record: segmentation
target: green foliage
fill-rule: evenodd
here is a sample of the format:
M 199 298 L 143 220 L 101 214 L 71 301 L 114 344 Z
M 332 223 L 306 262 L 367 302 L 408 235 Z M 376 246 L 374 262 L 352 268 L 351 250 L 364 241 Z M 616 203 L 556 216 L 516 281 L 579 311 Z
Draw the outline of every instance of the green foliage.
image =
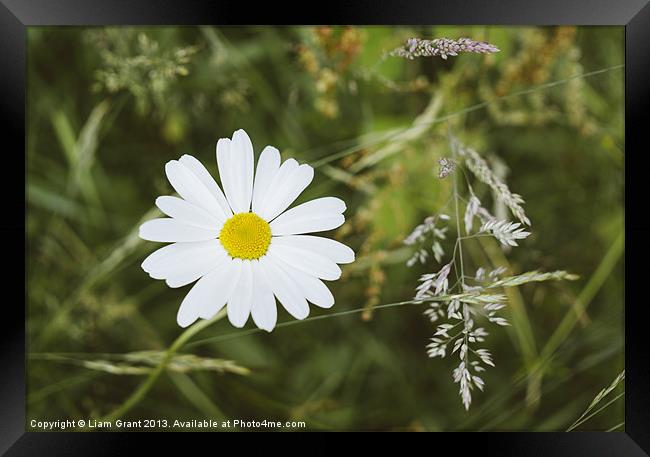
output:
M 564 430 L 576 424 L 595 430 L 616 429 L 624 419 L 621 397 L 600 411 L 609 397 L 586 409 L 598 391 L 623 371 L 623 29 L 602 27 L 444 27 L 61 28 L 38 27 L 28 32 L 27 152 L 28 418 L 220 418 L 305 420 L 309 429 L 416 430 Z M 270 334 L 217 321 L 189 340 L 175 322 L 176 311 L 188 288 L 169 289 L 140 270 L 141 260 L 157 246 L 137 238 L 137 225 L 157 214 L 153 200 L 172 191 L 164 176 L 164 163 L 187 152 L 199 158 L 216 177 L 215 142 L 239 127 L 250 133 L 257 154 L 268 143 L 316 168 L 315 180 L 300 201 L 331 194 L 347 201 L 346 223 L 334 235 L 354 248 L 358 258 L 331 287 L 337 302 L 333 310 L 313 310 L 308 321 L 281 324 Z M 438 159 L 451 156 L 447 128 L 478 152 L 524 200 L 532 234 L 510 253 L 489 237 L 464 242 L 467 275 L 484 264 L 507 267 L 508 331 L 490 336 L 496 367 L 485 374 L 486 388 L 465 412 L 444 361 L 426 358 L 425 345 L 435 329 L 412 299 L 419 275 L 441 269 L 434 261 L 408 268 L 404 265 L 413 252 L 401 242 L 426 216 L 445 209 L 451 192 L 450 179 L 438 179 Z M 493 42 L 501 50 L 498 54 L 405 60 L 384 55 L 410 37 L 466 37 Z M 473 190 L 495 216 L 507 212 L 488 186 L 477 182 Z M 574 281 L 538 282 L 545 273 L 521 274 L 538 271 Z M 278 321 L 290 321 L 282 309 Z

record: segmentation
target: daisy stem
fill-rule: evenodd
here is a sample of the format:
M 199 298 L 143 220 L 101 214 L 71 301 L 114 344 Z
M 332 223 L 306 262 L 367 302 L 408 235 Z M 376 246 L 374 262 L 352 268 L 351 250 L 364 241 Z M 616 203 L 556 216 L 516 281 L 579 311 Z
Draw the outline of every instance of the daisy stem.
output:
M 207 320 L 203 320 L 191 326 L 178 336 L 175 341 L 171 344 L 158 364 L 132 394 L 119 406 L 106 416 L 101 420 L 110 421 L 120 418 L 144 398 L 149 391 L 166 368 L 168 364 L 180 348 L 181 348 L 194 336 L 198 333 L 226 316 L 226 309 L 224 308 L 211 319 Z

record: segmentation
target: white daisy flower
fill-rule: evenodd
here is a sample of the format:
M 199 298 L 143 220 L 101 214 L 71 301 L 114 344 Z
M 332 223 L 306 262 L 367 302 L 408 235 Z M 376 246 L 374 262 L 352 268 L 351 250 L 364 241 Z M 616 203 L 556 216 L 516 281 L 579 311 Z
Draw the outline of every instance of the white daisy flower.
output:
M 187 327 L 199 318 L 210 319 L 226 305 L 229 320 L 236 327 L 243 327 L 250 316 L 259 328 L 270 331 L 276 326 L 277 312 L 274 295 L 292 317 L 303 319 L 309 315 L 308 301 L 322 308 L 331 308 L 335 298 L 321 280 L 337 280 L 342 273 L 338 265 L 354 261 L 354 252 L 344 244 L 331 239 L 305 234 L 335 229 L 344 223 L 345 202 L 335 197 L 318 198 L 286 210 L 312 181 L 314 172 L 311 166 L 289 159 L 281 163 L 279 151 L 272 146 L 266 146 L 260 154 L 255 175 L 253 147 L 250 139 L 244 130 L 237 130 L 231 139 L 223 138 L 218 141 L 216 149 L 217 162 L 224 193 L 201 162 L 187 154 L 166 164 L 165 169 L 169 181 L 180 197 L 162 196 L 156 199 L 156 205 L 169 217 L 150 220 L 140 226 L 139 235 L 144 240 L 172 243 L 155 251 L 144 260 L 142 267 L 153 279 L 164 279 L 169 287 L 178 288 L 197 281 L 181 303 L 176 320 L 181 327 Z

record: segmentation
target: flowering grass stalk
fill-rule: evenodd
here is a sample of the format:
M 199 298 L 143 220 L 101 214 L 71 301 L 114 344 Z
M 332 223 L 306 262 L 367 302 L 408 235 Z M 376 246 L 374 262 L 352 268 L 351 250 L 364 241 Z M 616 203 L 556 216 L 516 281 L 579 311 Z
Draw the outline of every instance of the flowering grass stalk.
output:
M 477 41 L 465 37 L 457 39 L 451 39 L 443 37 L 431 40 L 416 38 L 410 38 L 404 45 L 393 50 L 390 55 L 409 59 L 413 59 L 417 57 L 423 57 L 438 56 L 445 60 L 450 56 L 456 56 L 461 53 L 474 53 L 487 54 L 499 52 L 498 48 L 492 44 L 487 42 Z
M 473 276 L 466 276 L 463 254 L 463 242 L 480 237 L 492 237 L 505 247 L 519 246 L 516 240 L 525 240 L 531 233 L 521 227 L 522 223 L 531 224 L 523 209 L 523 198 L 511 192 L 508 187 L 496 174 L 478 152 L 466 147 L 450 134 L 449 141 L 453 159 L 445 159 L 441 166 L 446 170 L 437 176 L 442 179 L 451 174 L 453 180 L 452 195 L 457 236 L 451 258 L 434 272 L 422 275 L 416 288 L 415 301 L 430 303 L 424 313 L 436 327 L 427 349 L 429 357 L 445 357 L 456 352 L 461 362 L 452 370 L 452 380 L 459 385 L 459 392 L 464 408 L 469 410 L 472 400 L 472 390 L 477 389 L 483 391 L 486 384 L 482 376 L 487 366 L 495 367 L 494 359 L 489 349 L 481 346 L 490 332 L 476 323 L 481 321 L 501 327 L 510 325 L 509 321 L 499 313 L 507 306 L 507 295 L 495 293 L 495 289 L 548 280 L 574 280 L 578 277 L 564 271 L 547 272 L 532 271 L 517 275 L 501 278 L 506 269 L 502 267 L 493 268 L 489 271 L 481 265 Z M 441 263 L 445 253 L 439 241 L 444 240 L 447 227 L 442 226 L 451 219 L 443 213 L 426 218 L 403 242 L 407 245 L 418 245 L 417 250 L 407 262 L 408 267 L 419 261 L 424 264 L 430 256 L 426 247 L 429 242 L 436 263 Z M 464 172 L 459 174 L 457 168 L 467 170 L 493 191 L 497 199 L 503 202 L 519 222 L 498 219 L 487 210 L 475 194 L 468 179 L 466 183 L 469 194 L 468 200 L 461 197 L 458 182 L 459 176 L 466 176 Z M 466 202 L 464 216 L 462 220 L 460 208 L 462 202 Z M 475 232 L 474 218 L 479 218 L 481 224 Z M 465 226 L 466 236 L 461 236 L 461 220 Z M 457 279 L 450 287 L 450 277 Z
M 566 431 L 571 431 L 604 409 L 623 395 L 624 395 L 624 392 L 615 397 L 596 411 L 592 413 L 593 409 L 610 393 L 621 383 L 625 380 L 625 370 L 623 370 L 612 382 L 609 386 L 601 390 L 592 401 L 586 410 L 582 414 Z

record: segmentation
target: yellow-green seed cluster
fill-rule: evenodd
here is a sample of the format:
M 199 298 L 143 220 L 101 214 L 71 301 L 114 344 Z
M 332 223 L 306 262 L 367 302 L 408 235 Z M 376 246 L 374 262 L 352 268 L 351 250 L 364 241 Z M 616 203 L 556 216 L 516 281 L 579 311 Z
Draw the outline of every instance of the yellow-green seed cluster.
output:
M 234 258 L 246 259 L 250 260 L 259 258 L 265 255 L 268 249 L 271 239 L 271 230 L 269 224 L 253 212 L 236 214 L 226 221 L 220 233 L 219 240 L 229 255 Z

